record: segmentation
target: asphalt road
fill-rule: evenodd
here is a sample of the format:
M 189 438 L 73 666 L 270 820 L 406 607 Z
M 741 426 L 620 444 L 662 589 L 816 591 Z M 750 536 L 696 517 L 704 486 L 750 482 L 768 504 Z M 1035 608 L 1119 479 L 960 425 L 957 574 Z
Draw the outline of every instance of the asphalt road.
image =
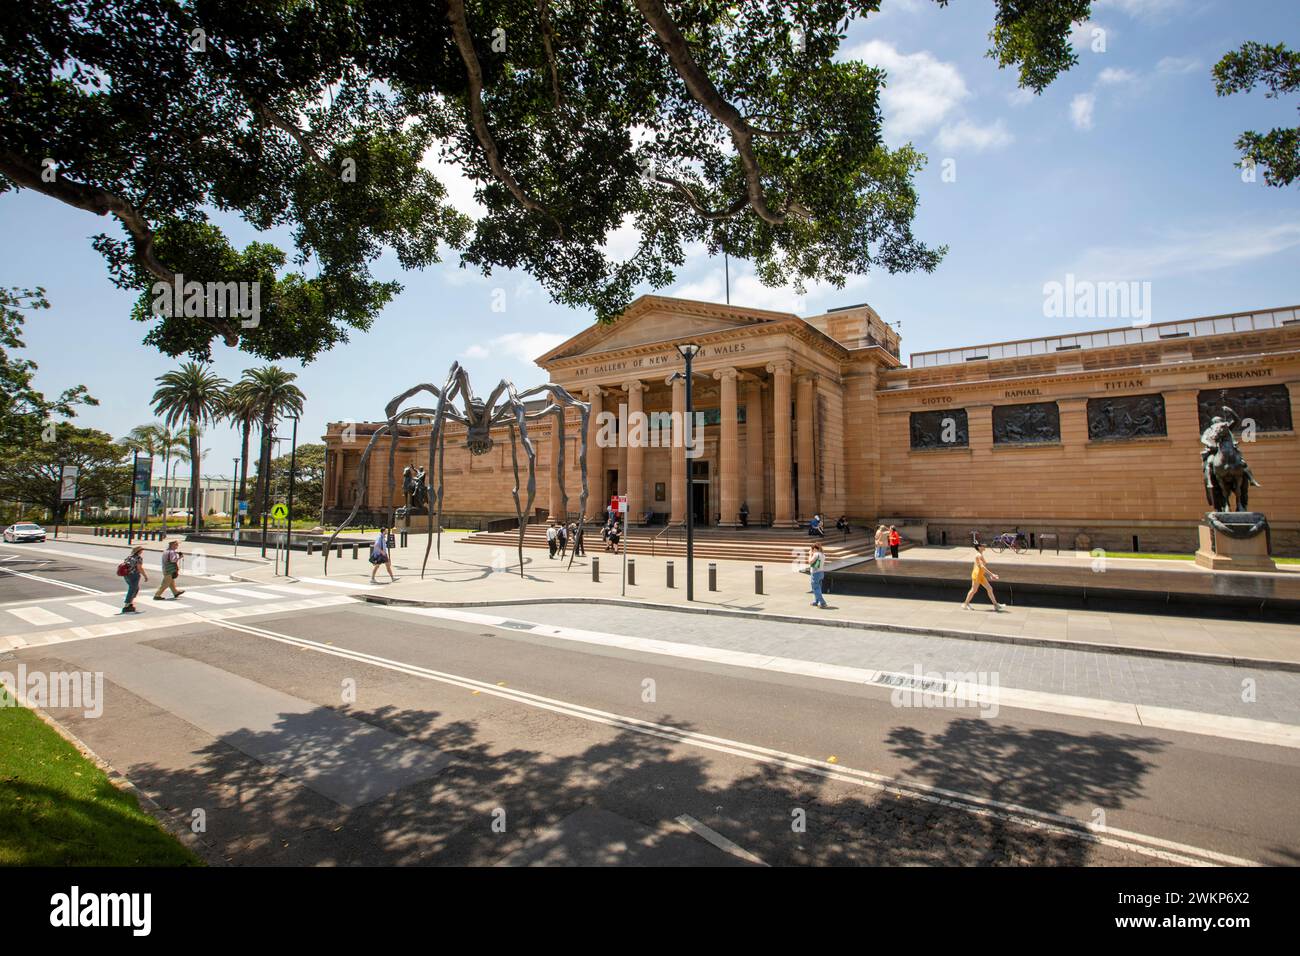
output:
M 116 575 L 116 565 L 131 551 L 124 540 L 119 548 L 74 543 L 49 541 L 42 543 L 0 544 L 0 605 L 99 592 L 120 595 L 125 587 Z M 234 570 L 250 568 L 249 564 L 204 555 L 201 560 L 194 547 L 182 546 L 190 554 L 181 567 L 186 578 L 221 578 Z M 146 570 L 154 582 L 160 581 L 159 553 L 145 552 Z
M 894 707 L 885 688 L 743 669 L 415 616 L 350 602 L 340 606 L 29 647 L 0 658 L 0 668 L 100 671 L 106 677 L 103 716 L 51 708 L 64 724 L 193 831 L 211 858 L 246 864 L 649 863 L 1154 865 L 1191 862 L 1300 864 L 1300 750 L 1003 707 L 995 719 L 953 709 Z

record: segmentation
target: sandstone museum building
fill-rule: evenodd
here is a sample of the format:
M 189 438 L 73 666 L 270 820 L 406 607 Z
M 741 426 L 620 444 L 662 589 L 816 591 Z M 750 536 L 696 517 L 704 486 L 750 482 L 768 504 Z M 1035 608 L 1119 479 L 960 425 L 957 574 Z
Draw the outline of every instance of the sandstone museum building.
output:
M 1115 551 L 1193 551 L 1207 505 L 1201 478 L 1199 434 L 1225 403 L 1246 423 L 1240 448 L 1262 486 L 1251 490 L 1250 508 L 1268 515 L 1275 554 L 1300 554 L 1300 306 L 978 345 L 900 356 L 900 337 L 866 304 L 808 316 L 644 295 L 611 325 L 594 325 L 537 359 L 538 375 L 518 380 L 520 391 L 549 380 L 593 406 L 588 436 L 589 516 L 601 517 L 612 494 L 627 494 L 633 525 L 683 522 L 689 507 L 698 525 L 797 527 L 819 513 L 831 524 L 844 514 L 854 526 L 894 522 L 928 543 L 955 543 L 1016 528 L 1036 537 L 1055 533 L 1062 547 L 1100 547 Z M 375 448 L 364 487 L 357 466 L 377 423 L 328 426 L 324 519 L 337 523 L 356 505 L 375 520 L 403 502 L 401 471 L 411 463 L 428 468 L 430 423 L 426 417 L 402 421 L 391 502 L 387 437 Z M 492 448 L 481 456 L 468 453 L 463 426 L 452 424 L 445 435 L 443 527 L 483 527 L 515 517 L 509 430 L 494 429 Z M 683 441 L 647 441 L 626 424 L 640 415 L 681 424 L 686 405 L 680 344 L 697 344 L 692 405 L 703 417 L 702 435 L 688 457 Z M 554 470 L 559 432 L 549 416 L 528 424 L 537 452 L 537 495 L 530 521 L 558 519 L 561 500 Z M 563 437 L 569 520 L 578 517 L 579 413 L 570 409 Z M 478 399 L 496 386 L 470 369 Z

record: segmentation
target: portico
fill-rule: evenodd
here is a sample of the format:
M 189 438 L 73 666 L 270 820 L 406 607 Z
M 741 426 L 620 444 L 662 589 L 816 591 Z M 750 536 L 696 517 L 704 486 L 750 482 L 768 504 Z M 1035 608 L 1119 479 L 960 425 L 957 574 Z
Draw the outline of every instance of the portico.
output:
M 588 449 L 592 491 L 588 517 L 599 517 L 612 494 L 627 494 L 632 524 L 684 523 L 689 507 L 697 524 L 734 528 L 746 523 L 792 528 L 819 512 L 839 514 L 845 510 L 843 438 L 845 366 L 899 367 L 893 333 L 865 305 L 848 314 L 805 319 L 789 314 L 648 296 L 638 300 L 614 324 L 589 328 L 537 360 L 552 380 L 592 403 Z M 700 346 L 694 361 L 693 422 L 686 421 L 684 365 L 676 346 L 688 342 Z M 831 318 L 857 319 L 861 334 L 848 346 L 818 327 L 817 320 Z M 558 518 L 559 498 L 554 498 L 552 518 Z

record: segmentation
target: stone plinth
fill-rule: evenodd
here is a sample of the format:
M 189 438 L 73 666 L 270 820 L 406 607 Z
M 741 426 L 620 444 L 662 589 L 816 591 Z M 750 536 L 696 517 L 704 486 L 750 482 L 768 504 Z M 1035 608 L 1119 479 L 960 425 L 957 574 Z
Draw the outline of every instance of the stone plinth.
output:
M 1248 537 L 1235 537 L 1212 528 L 1207 523 L 1199 526 L 1199 546 L 1195 556 L 1195 564 L 1213 570 L 1276 571 L 1276 566 L 1269 554 L 1269 541 L 1267 533 L 1258 533 Z

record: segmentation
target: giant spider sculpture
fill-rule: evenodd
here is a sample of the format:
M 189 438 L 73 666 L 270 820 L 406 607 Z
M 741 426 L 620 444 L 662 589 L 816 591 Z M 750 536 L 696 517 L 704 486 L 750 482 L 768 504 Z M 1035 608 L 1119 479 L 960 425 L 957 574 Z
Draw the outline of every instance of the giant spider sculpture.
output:
M 558 431 L 558 459 L 552 464 L 558 469 L 561 513 L 568 515 L 568 496 L 563 482 L 565 414 L 567 408 L 578 408 L 581 417 L 579 462 L 581 478 L 580 515 L 585 515 L 588 496 L 586 457 L 590 404 L 574 398 L 564 387 L 549 383 L 518 393 L 513 383 L 502 379 L 485 402 L 474 397 L 466 370 L 454 362 L 442 390 L 430 384 L 416 385 L 392 399 L 385 408 L 386 421 L 372 435 L 360 460 L 357 481 L 360 488 L 366 488 L 370 453 L 383 434 L 391 435 L 389 454 L 389 500 L 393 502 L 396 478 L 395 463 L 399 437 L 399 421 L 412 415 L 432 415 L 433 423 L 430 437 L 428 475 L 438 474 L 435 499 L 438 554 L 440 558 L 445 442 L 444 424 L 448 419 L 466 425 L 466 448 L 475 456 L 485 455 L 493 447 L 492 428 L 509 425 L 514 482 L 513 493 L 519 525 L 518 547 L 521 578 L 524 574 L 523 547 L 525 532 L 524 516 L 532 511 L 536 488 L 536 451 L 528 435 L 527 423 L 554 414 Z M 521 506 L 516 435 L 528 456 L 527 504 Z M 437 400 L 436 407 L 400 408 L 403 402 L 422 390 L 431 393 Z M 356 517 L 364 496 L 359 496 L 349 515 L 330 538 L 325 553 L 325 573 L 328 569 L 329 550 L 337 537 Z M 423 579 L 435 532 L 435 512 L 428 508 L 429 532 L 421 573 Z M 544 408 L 528 411 L 524 400 L 545 393 L 551 398 Z M 394 524 L 395 505 L 390 505 L 388 527 Z M 457 397 L 463 402 L 463 412 L 453 405 Z M 581 542 L 582 522 L 578 521 L 577 538 Z

